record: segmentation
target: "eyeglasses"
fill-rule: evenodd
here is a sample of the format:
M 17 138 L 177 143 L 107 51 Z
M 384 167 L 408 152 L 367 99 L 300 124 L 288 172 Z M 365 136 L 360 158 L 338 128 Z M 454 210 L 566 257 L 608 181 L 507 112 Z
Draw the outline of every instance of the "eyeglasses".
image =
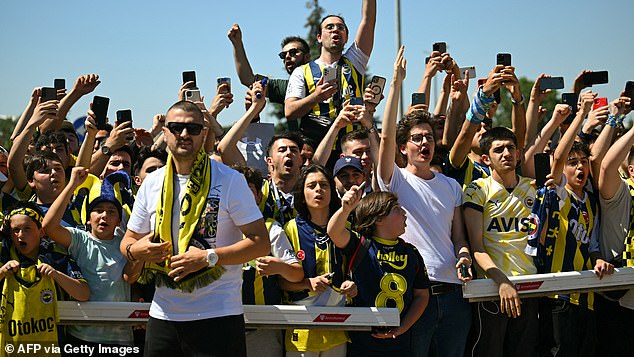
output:
M 281 51 L 278 55 L 280 59 L 284 60 L 286 57 L 287 53 L 292 57 L 294 57 L 304 52 L 302 49 L 294 48 L 293 48 L 286 51 Z
M 434 142 L 434 138 L 432 134 L 425 134 L 427 135 L 421 134 L 412 134 L 411 136 L 410 134 L 409 142 L 413 143 L 415 145 L 419 146 L 423 143 L 423 139 L 424 139 L 428 142 Z
M 166 125 L 169 130 L 172 134 L 178 135 L 182 135 L 183 130 L 187 129 L 187 133 L 190 135 L 195 136 L 200 134 L 203 128 L 203 124 L 191 123 L 183 123 L 171 122 Z
M 324 29 L 328 30 L 332 30 L 336 28 L 337 30 L 341 31 L 345 31 L 346 28 L 344 24 L 332 24 L 332 23 L 324 26 Z

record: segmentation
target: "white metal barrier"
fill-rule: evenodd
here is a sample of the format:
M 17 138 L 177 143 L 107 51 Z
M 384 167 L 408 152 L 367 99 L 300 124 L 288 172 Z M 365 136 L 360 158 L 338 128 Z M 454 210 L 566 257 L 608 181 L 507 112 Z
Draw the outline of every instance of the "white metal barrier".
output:
M 634 287 L 634 268 L 615 268 L 615 273 L 599 279 L 593 271 L 565 272 L 557 273 L 526 275 L 509 277 L 509 280 L 514 283 L 520 297 L 532 297 L 553 295 L 557 293 L 563 293 L 616 290 L 625 289 Z M 463 284 L 463 296 L 471 302 L 499 300 L 499 292 L 498 285 L 491 279 L 477 279 Z
M 291 327 L 296 328 L 351 330 L 369 330 L 374 326 L 380 327 L 397 326 L 401 324 L 398 309 L 394 308 L 359 307 L 330 307 L 287 305 L 244 305 L 244 312 L 245 323 L 247 328 L 273 328 L 282 329 Z M 58 306 L 60 324 L 145 324 L 149 316 L 150 303 L 116 302 L 89 302 L 59 301 Z

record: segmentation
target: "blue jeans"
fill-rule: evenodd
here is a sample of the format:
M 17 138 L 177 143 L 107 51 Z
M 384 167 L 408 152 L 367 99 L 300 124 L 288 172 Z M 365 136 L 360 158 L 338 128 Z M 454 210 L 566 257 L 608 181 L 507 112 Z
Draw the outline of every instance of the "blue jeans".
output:
M 462 288 L 456 284 L 456 290 L 438 295 L 430 295 L 429 303 L 423 314 L 412 327 L 412 356 L 428 356 L 459 357 L 463 356 L 472 318 L 471 306 L 462 296 Z

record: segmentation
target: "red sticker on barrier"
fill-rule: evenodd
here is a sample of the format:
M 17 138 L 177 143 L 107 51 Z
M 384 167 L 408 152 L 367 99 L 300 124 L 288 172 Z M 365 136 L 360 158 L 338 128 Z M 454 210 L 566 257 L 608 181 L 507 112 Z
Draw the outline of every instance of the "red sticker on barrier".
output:
M 135 310 L 127 317 L 129 318 L 149 318 L 149 310 Z
M 516 283 L 514 288 L 518 291 L 522 291 L 535 290 L 540 288 L 543 283 L 543 281 L 533 281 L 535 282 L 530 282 Z
M 346 321 L 350 315 L 351 314 L 320 314 L 312 321 L 315 322 L 337 322 L 341 323 Z

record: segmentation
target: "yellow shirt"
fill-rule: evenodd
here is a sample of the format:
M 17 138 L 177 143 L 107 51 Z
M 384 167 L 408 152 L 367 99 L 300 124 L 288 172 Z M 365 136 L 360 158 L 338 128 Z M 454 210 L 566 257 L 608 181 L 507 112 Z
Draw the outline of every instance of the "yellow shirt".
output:
M 518 275 L 533 274 L 537 272 L 532 258 L 524 252 L 527 242 L 527 234 L 530 226 L 529 219 L 532 207 L 535 201 L 536 190 L 530 184 L 530 180 L 520 176 L 518 185 L 510 192 L 491 177 L 477 179 L 469 184 L 464 191 L 464 207 L 475 209 L 483 213 L 483 240 L 484 248 L 498 268 L 507 275 Z M 486 275 L 481 270 L 479 274 Z

